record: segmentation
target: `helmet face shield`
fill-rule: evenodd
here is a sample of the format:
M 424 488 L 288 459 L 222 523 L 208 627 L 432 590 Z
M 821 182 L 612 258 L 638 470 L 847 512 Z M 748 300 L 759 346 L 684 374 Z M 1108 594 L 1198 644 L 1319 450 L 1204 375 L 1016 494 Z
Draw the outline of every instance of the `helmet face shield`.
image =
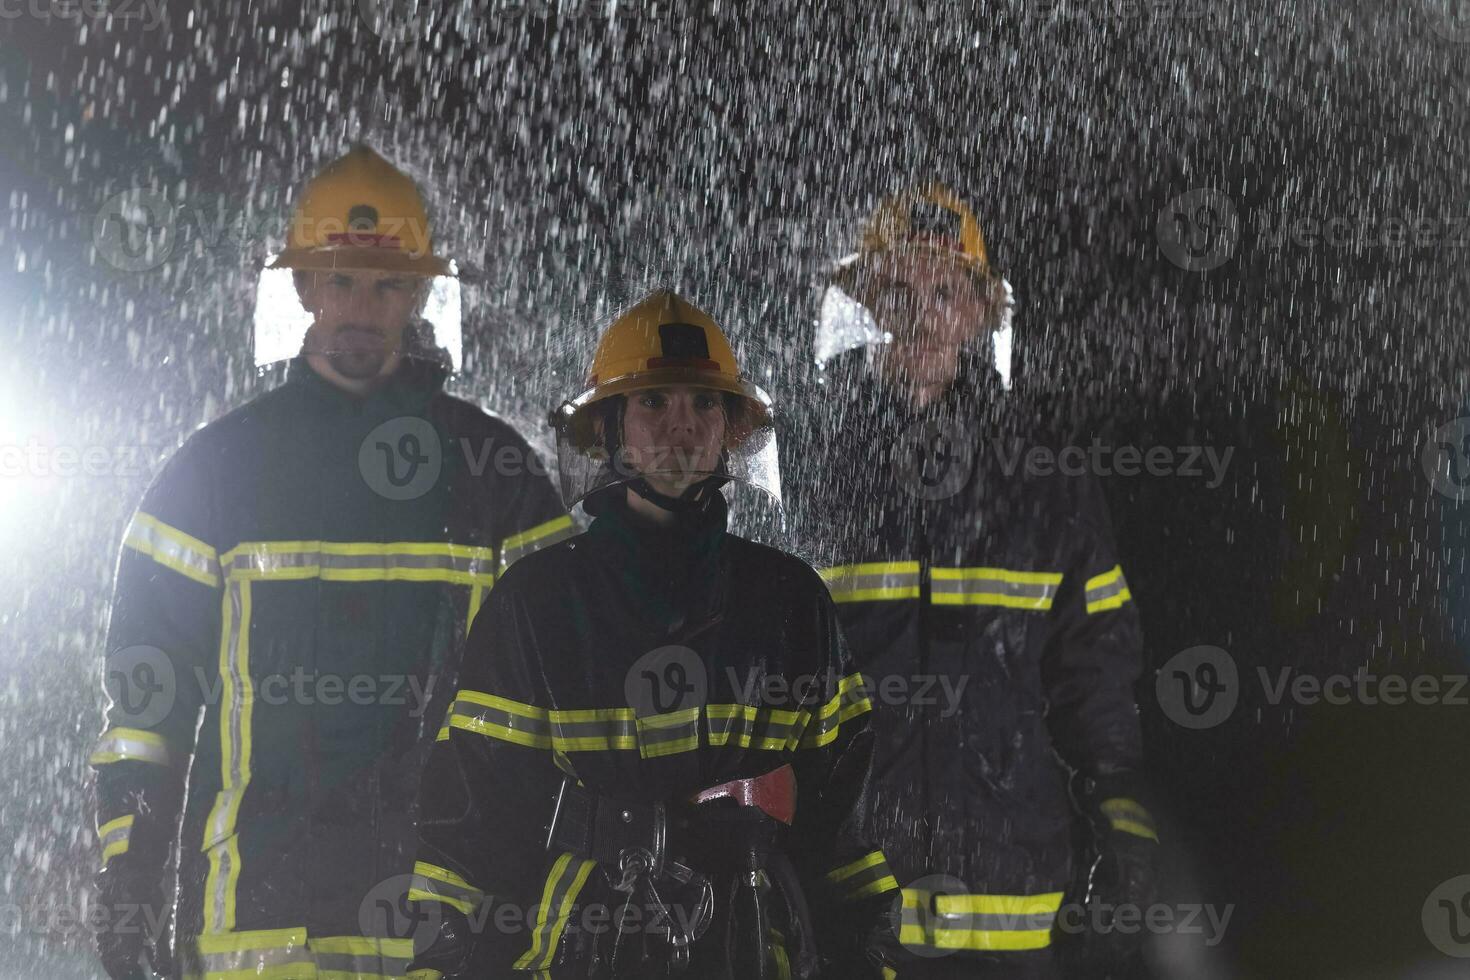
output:
M 300 271 L 306 277 L 312 301 L 324 309 L 323 327 L 312 333 L 310 352 L 345 358 L 370 357 L 374 351 L 435 362 L 456 371 L 462 363 L 461 283 L 454 274 L 427 276 L 384 270 L 344 268 Z M 319 317 L 307 308 L 296 285 L 296 269 L 282 266 L 265 268 L 258 282 L 253 326 L 254 362 L 257 368 L 292 358 L 305 351 L 308 331 Z
M 741 381 L 739 394 L 711 386 L 642 384 L 613 395 L 595 387 L 563 405 L 554 413 L 561 491 L 569 509 L 593 493 L 642 479 L 665 495 L 678 496 L 687 489 L 714 477 L 754 487 L 780 502 L 781 494 L 776 436 L 768 396 L 755 385 Z M 643 426 L 640 421 L 641 405 L 633 407 L 630 421 L 628 400 L 646 398 L 651 405 L 664 398 L 679 397 L 680 391 L 702 400 L 714 400 L 718 422 L 684 429 L 679 437 L 667 436 L 667 429 Z

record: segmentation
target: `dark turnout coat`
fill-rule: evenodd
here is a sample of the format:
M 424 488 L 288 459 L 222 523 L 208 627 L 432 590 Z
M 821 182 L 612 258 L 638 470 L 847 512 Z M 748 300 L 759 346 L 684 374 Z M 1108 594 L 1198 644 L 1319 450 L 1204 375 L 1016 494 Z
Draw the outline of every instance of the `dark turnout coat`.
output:
M 846 934 L 825 953 L 852 952 L 860 923 L 875 924 L 875 908 L 893 903 L 897 885 L 864 833 L 871 749 L 870 704 L 852 670 L 827 591 L 811 567 L 786 554 L 727 534 L 723 499 L 714 493 L 709 506 L 668 530 L 644 523 L 620 501 L 607 505 L 585 533 L 522 560 L 496 586 L 471 635 L 457 696 L 424 778 L 420 851 L 415 896 L 423 903 L 446 902 L 485 921 L 523 923 L 523 927 L 485 929 L 509 949 L 515 971 L 549 970 L 551 976 L 587 976 L 592 934 L 619 902 L 617 868 L 546 843 L 554 802 L 565 775 L 622 806 L 659 800 L 675 805 L 706 787 L 792 765 L 796 778 L 796 817 L 778 840 L 795 867 L 821 935 Z M 697 844 L 675 855 L 695 871 L 712 871 L 709 850 Z M 695 948 L 694 977 L 718 967 Z M 485 914 L 486 896 L 522 915 Z M 728 889 L 719 883 L 715 902 L 723 904 Z
M 829 585 L 856 662 L 870 682 L 876 738 L 873 828 L 904 891 L 903 941 L 908 945 L 977 952 L 1045 949 L 1071 873 L 1069 769 L 1094 774 L 1136 768 L 1140 761 L 1140 734 L 1133 689 L 1142 665 L 1138 618 L 1115 551 L 1108 515 L 1094 477 L 1057 472 L 1057 445 L 1035 440 L 1040 414 L 1003 390 L 988 369 L 972 364 L 953 390 L 920 414 L 866 378 L 855 353 L 837 364 L 831 399 L 805 445 L 807 466 L 822 478 L 804 480 L 799 523 Z M 1063 462 L 1074 472 L 1083 461 L 1074 450 Z
M 122 542 L 107 650 L 108 687 L 114 698 L 96 753 L 98 818 L 106 861 L 150 877 L 161 874 L 180 823 L 179 956 L 191 976 L 399 976 L 413 952 L 406 936 L 367 926 L 361 912 L 380 898 L 404 902 L 416 841 L 413 808 L 421 766 L 444 711 L 467 630 L 508 560 L 572 532 L 550 481 L 538 475 L 528 446 L 510 427 L 443 391 L 443 370 L 408 360 L 385 386 L 364 399 L 340 392 L 297 359 L 284 384 L 201 429 L 174 455 L 147 493 Z

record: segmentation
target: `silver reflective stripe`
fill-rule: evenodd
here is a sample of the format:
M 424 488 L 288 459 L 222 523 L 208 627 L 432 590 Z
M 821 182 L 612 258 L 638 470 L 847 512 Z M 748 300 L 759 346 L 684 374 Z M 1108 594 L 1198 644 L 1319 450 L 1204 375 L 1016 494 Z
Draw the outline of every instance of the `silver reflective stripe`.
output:
M 548 737 L 551 732 L 551 727 L 545 718 L 529 717 L 492 707 L 461 700 L 457 702 L 452 716 L 454 720 L 499 726 L 542 738 Z
M 219 566 L 216 554 L 212 548 L 140 510 L 134 515 L 124 536 L 124 545 L 152 558 L 156 561 L 204 584 L 218 586 Z
M 1049 583 L 1017 582 L 996 574 L 962 578 L 943 578 L 936 576 L 931 579 L 931 594 L 936 602 L 943 602 L 940 596 L 948 595 L 979 598 L 992 596 L 1023 600 L 1034 600 L 1038 605 L 1049 604 L 1056 594 L 1058 585 Z
M 240 950 L 202 954 L 201 961 L 206 974 L 239 972 L 243 975 L 258 974 L 270 970 L 293 966 L 304 967 L 302 976 L 314 976 L 314 954 L 306 947 L 288 946 Z
M 102 734 L 92 756 L 93 765 L 122 761 L 137 761 L 166 766 L 171 765 L 171 758 L 166 745 L 159 740 L 142 738 L 140 733 L 132 733 L 127 729 L 114 729 Z
M 560 720 L 553 714 L 551 727 L 555 748 L 565 751 L 605 750 L 636 747 L 638 735 L 637 723 L 632 715 L 597 720 L 567 721 Z
M 776 748 L 783 747 L 793 734 L 794 720 L 776 719 L 768 709 L 757 709 L 752 712 L 744 712 L 731 716 L 722 716 L 711 710 L 708 717 L 709 739 L 711 745 L 724 745 L 733 740 L 737 745 Z
M 243 759 L 247 677 L 241 672 L 240 649 L 244 613 L 244 593 L 247 583 L 231 578 L 227 592 L 230 628 L 226 641 L 226 668 L 229 690 L 223 709 L 226 713 L 228 745 L 221 748 L 229 752 L 230 763 L 222 791 L 218 794 L 206 828 L 206 841 L 215 842 L 217 849 L 218 872 L 214 877 L 211 900 L 213 915 L 212 923 L 216 928 L 226 926 L 228 902 L 238 873 L 227 846 L 217 845 L 234 831 L 234 821 L 239 809 L 239 798 L 245 791 L 247 776 Z
M 923 927 L 927 920 L 937 929 L 989 932 L 1050 930 L 1056 918 L 1056 913 L 1047 912 L 1037 913 L 938 913 L 923 911 L 905 903 L 902 913 L 902 925 Z
M 1085 603 L 1089 612 L 1100 611 L 1096 607 L 1104 603 L 1108 609 L 1115 607 L 1118 603 L 1109 601 L 1119 597 L 1128 590 L 1128 584 L 1120 568 L 1115 566 L 1110 572 L 1090 580 L 1085 592 Z
M 822 570 L 819 574 L 826 581 L 834 601 L 871 601 L 916 598 L 919 594 L 921 575 L 917 561 L 839 566 Z
M 110 822 L 104 826 L 99 836 L 104 858 L 126 852 L 130 839 L 133 822 L 133 816 L 129 816 Z
M 426 554 L 387 551 L 371 554 L 343 553 L 317 548 L 289 551 L 243 545 L 229 555 L 229 572 L 234 573 L 253 573 L 266 575 L 295 569 L 312 568 L 348 571 L 356 570 L 395 569 L 442 570 L 474 575 L 491 576 L 494 572 L 494 560 L 486 555 Z
M 483 893 L 475 889 L 447 882 L 417 871 L 412 880 L 412 891 L 419 891 L 431 896 L 455 900 L 472 906 L 477 905 L 483 897 Z
M 341 952 L 328 952 L 314 950 L 315 963 L 319 970 L 344 973 L 352 976 L 381 977 L 386 978 L 399 977 L 406 973 L 410 959 L 405 957 L 395 957 L 370 953 L 356 954 Z

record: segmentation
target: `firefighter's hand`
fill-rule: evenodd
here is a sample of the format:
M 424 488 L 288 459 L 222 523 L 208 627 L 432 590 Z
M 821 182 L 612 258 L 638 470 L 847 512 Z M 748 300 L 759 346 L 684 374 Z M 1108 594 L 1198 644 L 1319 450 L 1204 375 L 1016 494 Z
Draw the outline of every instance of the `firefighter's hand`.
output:
M 95 877 L 99 904 L 105 911 L 105 918 L 96 935 L 97 951 L 104 969 L 111 980 L 145 980 L 149 976 L 142 964 L 145 958 L 159 974 L 166 976 L 172 971 L 166 939 L 154 933 L 164 922 L 165 909 L 159 875 L 133 868 L 115 858 Z
M 1142 950 L 1145 931 L 1137 927 L 1156 898 L 1159 843 L 1153 819 L 1138 799 L 1146 793 L 1135 773 L 1086 781 L 1081 798 L 1085 815 L 1093 829 L 1094 860 L 1087 891 L 1085 958 L 1092 975 L 1107 976 L 1134 960 Z
M 459 910 L 444 904 L 440 911 L 440 923 L 433 940 L 427 948 L 417 954 L 409 966 L 409 976 L 417 980 L 437 980 L 441 977 L 455 977 L 463 974 L 469 967 L 475 943 L 469 919 Z

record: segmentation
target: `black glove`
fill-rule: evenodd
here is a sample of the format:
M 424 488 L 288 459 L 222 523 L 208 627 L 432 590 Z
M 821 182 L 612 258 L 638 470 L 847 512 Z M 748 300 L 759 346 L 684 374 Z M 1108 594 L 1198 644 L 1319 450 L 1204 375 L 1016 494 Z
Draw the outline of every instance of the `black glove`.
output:
M 1084 884 L 1075 898 L 1085 908 L 1069 912 L 1069 927 L 1081 926 L 1078 941 L 1070 944 L 1076 961 L 1072 972 L 1083 977 L 1133 976 L 1137 971 L 1146 932 L 1145 917 L 1156 897 L 1159 842 L 1153 818 L 1141 801 L 1148 795 L 1142 779 L 1135 771 L 1120 771 L 1093 777 L 1078 775 L 1073 781 L 1073 795 L 1089 831 Z M 1117 927 L 1118 908 L 1125 908 L 1122 928 Z
M 446 977 L 463 976 L 469 968 L 476 941 L 469 918 L 458 909 L 443 903 L 439 908 L 440 922 L 432 942 L 426 949 L 416 955 L 409 967 L 410 975 L 424 970 L 431 977 L 434 971 Z
M 173 971 L 165 918 L 167 910 L 163 899 L 159 873 L 138 868 L 121 856 L 111 860 L 95 877 L 99 905 L 107 912 L 96 936 L 98 954 L 106 974 L 113 980 L 148 980 L 142 964 L 145 960 L 158 975 L 169 977 Z

